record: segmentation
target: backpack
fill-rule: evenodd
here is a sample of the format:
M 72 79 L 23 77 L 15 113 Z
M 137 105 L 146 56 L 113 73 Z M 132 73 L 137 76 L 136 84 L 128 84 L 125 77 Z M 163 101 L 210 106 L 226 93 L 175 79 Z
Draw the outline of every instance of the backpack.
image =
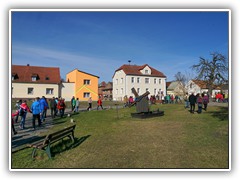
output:
M 20 108 L 19 112 L 19 116 L 23 116 L 24 115 L 26 111 L 22 108 Z

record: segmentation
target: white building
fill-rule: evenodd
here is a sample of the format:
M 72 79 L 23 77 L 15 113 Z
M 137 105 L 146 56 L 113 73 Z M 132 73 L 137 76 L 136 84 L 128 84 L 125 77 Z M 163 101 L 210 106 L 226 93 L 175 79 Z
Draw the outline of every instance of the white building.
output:
M 161 72 L 151 67 L 147 64 L 141 66 L 135 65 L 127 65 L 125 64 L 116 70 L 113 76 L 113 100 L 123 100 L 123 99 L 125 95 L 134 97 L 134 95 L 131 90 L 134 87 L 139 95 L 141 95 L 147 91 L 149 91 L 151 96 L 152 95 L 159 95 L 161 94 L 166 95 L 166 76 Z

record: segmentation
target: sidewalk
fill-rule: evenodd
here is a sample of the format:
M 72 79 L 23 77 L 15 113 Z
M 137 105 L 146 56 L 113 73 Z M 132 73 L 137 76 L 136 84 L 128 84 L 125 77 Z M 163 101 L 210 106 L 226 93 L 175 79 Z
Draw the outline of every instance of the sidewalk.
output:
M 54 124 L 54 122 L 50 114 L 50 110 L 48 110 L 47 113 L 47 117 L 46 117 L 44 122 L 43 122 L 41 127 L 38 127 L 38 123 L 36 119 L 36 129 L 34 132 L 32 125 L 32 114 L 30 113 L 28 113 L 26 118 L 25 125 L 25 129 L 20 129 L 19 126 L 21 118 L 21 117 L 18 118 L 18 122 L 14 124 L 16 132 L 18 133 L 15 136 L 11 130 L 11 136 L 12 152 L 14 152 L 18 150 L 23 149 L 27 146 L 26 145 L 31 143 L 32 142 L 37 141 L 43 138 L 40 134 L 44 133 L 42 132 L 47 132 Z M 72 111 L 69 109 L 67 109 L 66 108 L 64 117 L 65 117 Z M 87 110 L 85 109 L 80 109 L 79 112 L 83 112 Z M 58 118 L 59 118 L 59 116 L 55 117 Z

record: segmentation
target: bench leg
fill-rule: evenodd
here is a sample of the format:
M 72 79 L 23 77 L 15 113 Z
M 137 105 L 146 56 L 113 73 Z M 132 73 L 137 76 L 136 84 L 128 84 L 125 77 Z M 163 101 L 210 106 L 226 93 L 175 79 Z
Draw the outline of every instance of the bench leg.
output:
M 48 156 L 50 160 L 51 158 L 51 156 L 50 145 L 48 145 L 45 151 L 46 151 L 46 152 Z
M 35 158 L 35 156 L 37 148 L 33 148 L 32 154 L 32 158 Z

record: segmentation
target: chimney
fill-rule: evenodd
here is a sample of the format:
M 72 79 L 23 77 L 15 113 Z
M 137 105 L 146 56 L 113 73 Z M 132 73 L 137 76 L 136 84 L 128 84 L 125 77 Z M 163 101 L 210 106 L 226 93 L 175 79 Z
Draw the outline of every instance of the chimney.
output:
M 26 65 L 29 66 L 29 64 Z

